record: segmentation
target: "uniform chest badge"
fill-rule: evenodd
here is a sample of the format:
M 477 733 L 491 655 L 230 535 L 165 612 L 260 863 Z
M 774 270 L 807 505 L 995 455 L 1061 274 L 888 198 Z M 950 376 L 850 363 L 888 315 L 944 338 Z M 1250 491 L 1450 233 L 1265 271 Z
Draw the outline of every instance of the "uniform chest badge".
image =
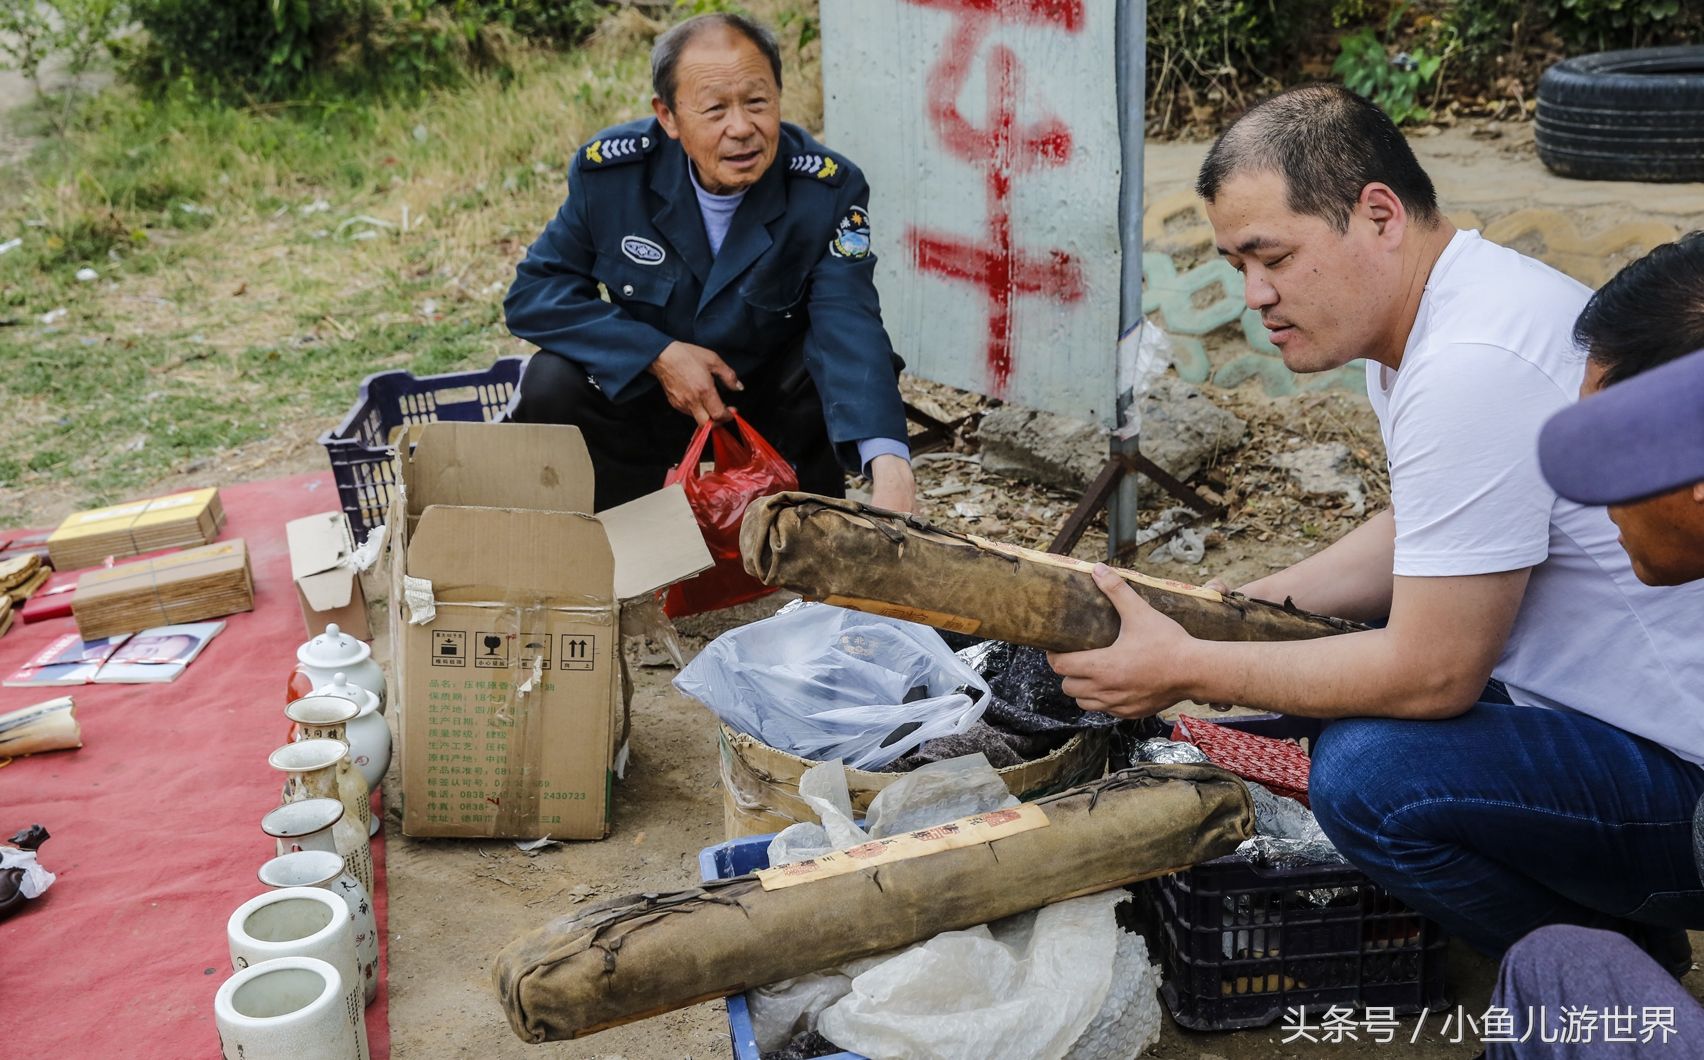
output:
M 636 235 L 627 235 L 621 241 L 621 249 L 624 255 L 636 263 L 651 266 L 661 264 L 667 255 L 662 247 L 654 242 Z
M 871 251 L 870 221 L 867 210 L 861 207 L 854 207 L 837 223 L 836 232 L 828 248 L 833 256 L 854 260 L 866 257 Z

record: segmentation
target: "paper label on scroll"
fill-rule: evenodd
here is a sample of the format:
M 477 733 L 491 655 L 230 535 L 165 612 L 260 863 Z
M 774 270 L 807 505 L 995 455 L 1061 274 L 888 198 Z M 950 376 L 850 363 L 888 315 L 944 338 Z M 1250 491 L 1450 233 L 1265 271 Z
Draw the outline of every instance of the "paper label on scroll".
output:
M 903 835 L 874 840 L 807 860 L 773 868 L 758 870 L 755 874 L 766 892 L 845 874 L 882 865 L 989 842 L 1045 826 L 1049 823 L 1042 808 L 1034 803 L 990 811 Z

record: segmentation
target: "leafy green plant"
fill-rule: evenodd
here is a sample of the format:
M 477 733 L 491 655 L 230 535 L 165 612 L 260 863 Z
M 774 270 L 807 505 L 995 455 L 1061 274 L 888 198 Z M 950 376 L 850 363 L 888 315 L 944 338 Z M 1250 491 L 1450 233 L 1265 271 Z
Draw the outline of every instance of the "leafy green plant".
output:
M 684 16 L 694 16 L 709 13 L 726 13 L 747 14 L 751 13 L 737 0 L 675 0 L 674 6 L 676 11 Z
M 38 98 L 43 94 L 40 77 L 41 65 L 54 49 L 56 36 L 50 4 L 43 0 L 0 0 L 0 61 L 0 67 L 17 70 L 31 83 Z
M 1296 53 L 1296 45 L 1327 16 L 1326 0 L 1292 0 L 1281 5 L 1275 0 L 1150 0 L 1147 9 L 1146 65 L 1153 131 L 1164 134 L 1197 123 L 1197 115 L 1228 109 L 1248 102 L 1248 89 L 1259 85 L 1275 86 L 1284 70 L 1279 64 Z
M 197 97 L 273 101 L 311 96 L 332 97 L 366 89 L 407 92 L 456 79 L 469 69 L 507 69 L 510 41 L 526 41 L 556 47 L 578 44 L 607 14 L 614 0 L 135 0 L 138 22 L 147 33 L 128 64 L 132 80 L 157 92 L 173 91 Z
M 1384 40 L 1392 37 L 1406 7 L 1398 5 L 1387 22 L 1384 38 L 1365 26 L 1340 38 L 1340 51 L 1331 72 L 1341 79 L 1346 87 L 1372 100 L 1397 124 L 1426 120 L 1431 116 L 1431 108 L 1420 101 L 1421 93 L 1428 87 L 1435 87 L 1447 55 L 1430 53 L 1423 46 L 1391 54 Z
M 1543 5 L 1553 26 L 1563 38 L 1579 45 L 1600 49 L 1621 46 L 1639 46 L 1650 42 L 1670 27 L 1685 28 L 1680 24 L 1687 22 L 1696 27 L 1700 17 L 1695 5 L 1684 5 L 1678 0 L 1544 0 Z

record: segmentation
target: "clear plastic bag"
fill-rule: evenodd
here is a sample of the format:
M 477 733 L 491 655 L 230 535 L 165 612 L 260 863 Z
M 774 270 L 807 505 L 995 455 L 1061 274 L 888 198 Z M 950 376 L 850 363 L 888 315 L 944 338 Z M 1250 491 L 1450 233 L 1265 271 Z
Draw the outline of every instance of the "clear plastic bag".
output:
M 766 745 L 810 760 L 842 759 L 849 768 L 876 770 L 933 738 L 965 732 L 985 711 L 990 688 L 930 627 L 814 603 L 730 631 L 713 641 L 674 679 L 676 689 L 705 703 L 727 726 L 762 740 Z
M 1040 1060 L 1094 1060 L 1137 1056 L 1158 1037 L 1161 1020 L 1155 975 L 1140 936 L 1120 931 L 1113 909 L 1130 896 L 1120 890 L 1059 903 L 990 924 L 940 934 L 853 974 L 849 990 L 819 1015 L 816 1028 L 834 1044 L 869 1057 L 923 1060 L 981 1060 L 986 1057 L 1034 1057 Z

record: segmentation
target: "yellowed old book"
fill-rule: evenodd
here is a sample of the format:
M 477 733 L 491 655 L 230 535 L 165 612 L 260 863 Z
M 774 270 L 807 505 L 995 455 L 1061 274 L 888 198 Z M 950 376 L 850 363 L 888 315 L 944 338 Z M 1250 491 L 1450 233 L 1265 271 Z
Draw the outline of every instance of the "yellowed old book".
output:
M 127 556 L 164 548 L 204 544 L 216 538 L 225 520 L 216 487 L 81 512 L 68 516 L 47 540 L 50 556 L 58 569 L 67 570 L 93 565 L 110 556 Z
M 238 538 L 141 561 L 87 571 L 80 575 L 72 610 L 83 640 L 92 640 L 153 627 L 219 617 L 253 609 L 253 589 L 245 542 Z
M 66 696 L 0 715 L 0 757 L 7 758 L 55 750 L 81 748 L 80 726 L 74 716 L 73 698 Z

